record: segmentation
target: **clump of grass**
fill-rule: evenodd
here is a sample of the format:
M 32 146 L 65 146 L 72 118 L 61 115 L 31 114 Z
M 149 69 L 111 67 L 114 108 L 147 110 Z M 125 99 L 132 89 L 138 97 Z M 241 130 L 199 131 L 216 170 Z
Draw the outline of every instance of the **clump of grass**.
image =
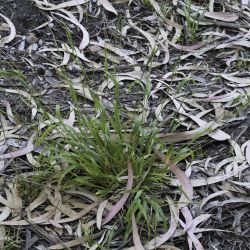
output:
M 150 233 L 155 233 L 158 226 L 165 227 L 166 216 L 164 214 L 164 207 L 168 205 L 164 198 L 170 178 L 168 166 L 161 164 L 157 159 L 154 153 L 154 148 L 164 149 L 170 159 L 174 162 L 182 160 L 190 155 L 186 150 L 175 151 L 172 147 L 167 148 L 157 139 L 158 128 L 152 123 L 149 127 L 144 127 L 141 121 L 136 118 L 132 121 L 124 121 L 121 115 L 121 108 L 119 104 L 119 99 L 118 84 L 113 76 L 115 83 L 114 113 L 110 114 L 96 95 L 92 94 L 95 106 L 96 113 L 99 114 L 99 118 L 89 116 L 84 114 L 82 110 L 78 107 L 79 103 L 74 92 L 72 95 L 75 102 L 76 112 L 78 119 L 73 128 L 60 122 L 57 127 L 53 126 L 49 128 L 43 133 L 47 135 L 55 128 L 60 132 L 61 137 L 54 141 L 50 141 L 49 146 L 45 149 L 50 155 L 40 157 L 40 165 L 44 167 L 47 165 L 62 166 L 66 166 L 51 172 L 52 177 L 51 181 L 62 189 L 66 189 L 78 186 L 82 186 L 90 190 L 95 192 L 98 196 L 106 199 L 111 198 L 114 203 L 120 198 L 120 194 L 124 191 L 126 186 L 127 168 L 128 161 L 131 162 L 133 169 L 133 187 L 130 191 L 130 198 L 119 218 L 126 226 L 126 231 L 125 236 L 128 237 L 131 232 L 131 220 L 132 214 L 136 214 L 136 218 L 149 238 Z M 46 135 L 42 137 L 46 140 Z

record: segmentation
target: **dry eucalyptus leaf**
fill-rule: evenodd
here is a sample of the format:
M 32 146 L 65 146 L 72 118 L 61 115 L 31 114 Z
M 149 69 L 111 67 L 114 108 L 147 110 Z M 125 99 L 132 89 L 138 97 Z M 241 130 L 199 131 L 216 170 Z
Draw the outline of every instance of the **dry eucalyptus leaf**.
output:
M 5 44 L 9 43 L 10 42 L 15 38 L 16 34 L 16 29 L 14 25 L 9 18 L 0 13 L 0 17 L 1 17 L 6 21 L 10 28 L 10 34 L 7 36 L 3 38 L 1 38 L 1 36 L 0 35 L 1 40 L 0 38 L 0 47 Z
M 57 5 L 49 3 L 44 1 L 44 2 L 37 0 L 33 0 L 38 6 L 40 9 L 47 10 L 51 10 L 49 11 L 55 10 L 62 9 L 64 8 L 76 6 L 87 3 L 89 1 L 87 0 L 73 0 L 65 2 L 62 3 Z M 47 5 L 51 7 L 43 7 L 43 5 Z
M 112 5 L 108 0 L 99 0 L 99 2 L 106 10 L 115 14 L 116 15 L 118 15 L 117 11 L 115 9 Z
M 139 234 L 137 225 L 136 220 L 134 213 L 132 215 L 132 226 L 133 240 L 135 248 L 135 250 L 145 250 L 141 242 L 140 236 Z
M 227 22 L 234 22 L 238 20 L 239 19 L 239 15 L 237 13 L 233 12 L 207 12 L 203 15 L 209 18 L 222 21 Z

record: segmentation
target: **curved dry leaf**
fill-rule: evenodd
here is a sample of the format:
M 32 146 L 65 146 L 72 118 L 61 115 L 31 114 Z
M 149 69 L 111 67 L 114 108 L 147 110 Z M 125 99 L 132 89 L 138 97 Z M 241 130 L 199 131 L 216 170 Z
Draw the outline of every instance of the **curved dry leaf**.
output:
M 214 231 L 219 232 L 233 233 L 232 231 L 219 229 L 213 228 L 196 228 L 194 232 L 194 233 L 198 233 L 196 234 L 200 233 L 213 231 L 214 233 Z M 179 237 L 185 234 L 184 230 L 176 230 L 175 235 L 174 233 L 173 238 L 178 237 Z
M 92 63 L 91 61 L 87 59 L 83 53 L 79 51 L 80 50 L 76 47 L 75 46 L 72 50 L 67 44 L 62 44 L 62 48 L 50 48 L 42 49 L 38 51 L 39 53 L 46 52 L 68 52 L 78 57 L 84 61 L 86 62 L 90 62 Z M 53 66 L 56 67 L 58 66 Z
M 88 47 L 89 51 L 93 52 L 94 54 L 98 54 L 100 56 L 108 59 L 108 60 L 117 64 L 120 64 L 122 59 L 120 57 L 113 55 L 115 54 L 104 53 L 103 49 L 101 47 L 93 45 L 93 46 Z
M 250 1 L 248 0 L 241 0 L 241 4 L 244 5 L 248 5 L 249 6 L 250 5 Z
M 209 219 L 212 215 L 213 214 L 202 214 L 200 215 L 195 218 L 194 218 L 192 227 L 195 229 L 197 225 L 198 225 L 203 222 Z
M 86 190 L 82 188 L 81 188 L 80 192 L 79 190 L 65 190 L 64 192 L 68 194 L 77 195 L 77 196 L 79 195 L 91 200 L 94 202 L 98 202 L 98 197 L 94 194 L 93 194 Z
M 78 27 L 79 27 L 82 32 L 83 36 L 79 46 L 79 49 L 84 49 L 88 46 L 90 39 L 88 31 L 79 23 L 77 19 L 75 20 L 71 18 L 66 16 L 59 13 L 52 13 L 59 16 L 67 20 L 72 23 Z
M 102 223 L 103 226 L 113 219 L 116 214 L 120 211 L 126 202 L 129 196 L 129 193 L 127 192 L 123 194 L 122 198 L 118 201 L 116 205 L 115 204 L 104 219 Z M 129 160 L 128 165 L 128 179 L 127 183 L 126 190 L 127 191 L 131 189 L 133 184 L 133 170 L 131 162 Z
M 244 163 L 237 169 L 237 171 L 234 170 L 227 173 L 218 175 L 216 176 L 208 177 L 207 179 L 203 178 L 196 179 L 190 180 L 192 184 L 193 187 L 197 187 L 204 186 L 224 181 L 234 176 L 239 174 L 244 170 L 250 167 L 248 164 Z M 178 186 L 179 184 L 177 180 L 173 180 L 172 182 L 171 180 L 171 184 L 175 186 Z
M 20 135 L 18 133 L 17 135 L 13 134 L 15 132 L 19 130 L 22 126 L 23 125 L 17 125 L 16 128 L 10 130 L 6 130 L 6 132 L 2 133 L 0 133 L 0 139 L 1 145 L 6 142 L 4 141 L 9 138 L 15 138 L 20 139 Z
M 68 64 L 70 59 L 70 53 L 64 52 L 63 60 L 60 65 L 60 66 L 64 66 Z
M 185 219 L 185 222 L 184 231 L 186 231 L 191 228 L 192 224 L 193 224 L 193 220 L 192 215 L 190 211 L 187 206 L 183 206 L 181 209 L 182 214 Z
M 236 41 L 232 43 L 232 45 L 236 45 L 245 47 L 250 48 L 250 41 L 244 40 L 238 40 L 240 41 Z
M 8 207 L 12 210 L 11 211 L 13 217 L 14 215 L 15 219 L 19 219 L 17 217 L 21 216 L 22 208 L 22 200 L 20 196 L 18 188 L 19 188 L 17 183 L 7 183 L 9 190 L 7 189 L 5 189 L 5 194 L 6 192 L 7 199 L 11 205 L 11 207 Z
M 186 205 L 190 203 L 193 197 L 193 187 L 190 181 L 182 170 L 174 164 L 171 164 L 169 167 L 170 169 L 175 175 L 179 181 L 179 182 L 181 185 L 182 194 L 179 200 L 179 208 L 185 207 Z
M 178 202 L 178 208 L 182 210 L 181 211 L 184 217 L 186 222 L 185 224 L 183 223 L 184 228 L 185 232 L 187 230 L 189 236 L 192 241 L 197 248 L 198 249 L 203 249 L 198 239 L 194 236 L 193 232 L 192 232 L 187 229 L 191 228 L 193 221 L 191 213 L 187 206 L 191 201 L 193 197 L 193 188 L 191 183 L 189 179 L 181 169 L 176 165 L 171 163 L 162 153 L 155 149 L 154 151 L 157 156 L 164 161 L 165 164 L 168 165 L 170 170 L 174 173 L 178 180 L 181 186 L 181 192 L 182 190 L 181 196 Z
M 218 127 L 221 125 L 211 122 L 206 125 L 200 127 L 196 129 L 183 132 L 169 133 L 164 134 L 164 133 L 157 134 L 156 137 L 163 141 L 168 143 L 172 143 L 184 141 L 189 140 L 193 140 L 203 136 L 207 135 L 217 128 Z
M 209 18 L 218 20 L 226 22 L 234 22 L 238 20 L 239 18 L 239 14 L 238 14 L 234 12 L 206 12 L 204 15 L 204 16 Z
M 118 15 L 117 11 L 115 9 L 108 0 L 99 0 L 99 2 L 106 10 L 115 14 L 116 15 Z
M 92 204 L 88 205 L 81 211 L 77 213 L 75 213 L 77 214 L 68 218 L 64 218 L 57 221 L 57 223 L 61 224 L 63 223 L 67 223 L 77 220 L 81 218 L 87 214 L 95 208 L 100 202 L 98 201 Z M 51 224 L 49 223 L 43 223 L 46 224 Z
M 33 29 L 30 31 L 34 31 L 42 28 L 53 22 L 54 19 L 50 16 L 48 15 L 45 16 L 48 18 L 48 21 Z
M 3 199 L 2 195 L 0 195 L 0 203 L 8 207 L 11 207 L 10 203 L 4 198 Z
M 6 166 L 4 160 L 1 160 L 0 163 L 0 173 L 3 173 L 6 168 Z M 7 150 L 7 145 L 6 148 Z M 1 151 L 2 151 L 2 150 L 1 149 Z
M 106 231 L 105 230 L 101 237 L 96 244 L 95 244 L 88 249 L 90 250 L 94 250 L 99 249 L 101 244 L 105 238 Z
M 49 11 L 61 9 L 69 7 L 72 7 L 87 3 L 90 0 L 73 0 L 65 2 L 62 3 L 57 5 L 49 3 L 46 1 L 47 3 L 41 1 L 35 0 L 34 0 L 40 9 L 47 10 L 51 10 Z M 41 5 L 48 5 L 52 7 L 44 7 Z
M 132 227 L 133 237 L 133 241 L 135 248 L 135 250 L 145 250 L 141 242 L 139 234 L 137 225 L 136 220 L 134 213 L 132 213 Z
M 188 237 L 189 249 L 192 250 L 192 243 L 194 244 L 195 248 L 195 249 L 200 250 L 204 250 L 204 249 L 197 237 L 195 236 L 194 231 L 195 230 L 190 229 L 192 230 L 187 230 Z M 180 223 L 184 228 L 185 226 L 185 225 L 180 219 Z M 185 233 L 185 230 L 184 231 Z
M 247 161 L 250 166 L 250 140 L 248 140 L 246 144 L 245 155 Z
M 29 223 L 39 224 L 42 223 L 48 222 L 55 214 L 56 208 L 54 207 L 50 207 L 49 211 L 44 213 L 44 214 L 41 215 L 33 218 L 34 217 L 30 218 L 29 219 Z
M 200 48 L 205 44 L 202 42 L 192 45 L 186 46 L 177 44 L 170 41 L 168 41 L 168 44 L 177 49 L 182 51 L 193 52 Z
M 222 206 L 227 205 L 225 204 L 236 203 L 250 203 L 250 198 L 245 198 L 247 197 L 241 198 L 237 198 L 236 197 L 226 200 L 223 201 L 219 204 Z
M 108 198 L 107 200 L 105 200 L 102 202 L 100 204 L 97 210 L 96 217 L 96 224 L 98 229 L 100 230 L 101 228 L 102 220 L 102 216 L 105 208 L 108 202 Z
M 202 209 L 207 202 L 212 199 L 216 197 L 224 194 L 230 192 L 226 190 L 220 190 L 222 191 L 218 191 L 206 197 L 201 201 L 200 206 L 201 211 Z
M 136 23 L 133 23 L 130 17 L 129 11 L 127 11 L 127 16 L 129 25 L 134 29 L 141 33 L 149 42 L 151 47 L 150 54 L 152 50 L 152 49 L 156 49 L 157 48 L 155 40 L 150 33 L 147 32 L 141 29 L 134 24 Z
M 6 206 L 3 210 L 0 215 L 0 222 L 3 221 L 8 218 L 8 217 L 11 213 L 11 209 L 10 208 Z
M 93 41 L 89 43 L 92 45 L 99 46 L 105 49 L 107 49 L 113 52 L 121 57 L 121 59 L 125 60 L 126 61 L 131 64 L 136 64 L 136 61 L 125 53 L 124 50 L 121 49 L 105 42 L 103 40 L 99 42 L 95 42 Z
M 250 187 L 250 182 L 247 182 L 233 181 L 230 180 L 228 181 L 236 185 L 244 187 L 249 189 Z
M 178 225 L 179 215 L 179 210 L 178 208 L 170 198 L 168 198 L 168 200 L 170 211 L 171 216 L 170 225 L 168 230 L 166 233 L 159 236 L 158 236 L 150 241 L 145 245 L 145 249 L 148 250 L 152 250 L 157 248 L 163 244 L 170 239 L 173 234 L 174 234 L 176 230 Z
M 148 82 L 148 75 L 145 73 L 141 71 L 130 71 L 132 72 L 121 73 L 117 74 L 115 80 L 118 82 L 120 82 L 124 80 L 137 80 L 145 84 L 145 86 Z M 111 79 L 107 81 L 104 81 L 98 90 L 103 91 L 107 86 L 110 89 L 114 87 L 115 84 L 113 80 Z M 142 83 L 141 86 L 143 87 Z
M 48 248 L 49 250 L 66 249 L 71 249 L 73 247 L 80 245 L 86 249 L 88 248 L 88 245 L 86 241 L 86 244 L 83 238 L 78 238 L 80 239 L 77 239 L 61 243 L 51 246 Z
M 51 192 L 52 190 L 48 188 L 44 188 L 46 189 L 44 190 L 46 194 L 48 199 L 53 206 L 54 206 L 64 214 L 68 216 L 69 217 L 75 217 L 78 213 L 66 206 L 62 203 L 62 200 L 60 192 L 57 190 L 54 191 L 54 195 L 53 196 Z
M 221 77 L 229 81 L 239 84 L 238 86 L 241 87 L 250 86 L 250 78 L 246 77 L 242 78 L 244 77 L 236 77 L 230 74 L 221 74 Z
M 221 141 L 227 140 L 231 138 L 231 136 L 223 131 L 219 129 L 216 129 L 210 133 L 207 134 L 212 138 L 216 140 Z M 187 113 L 183 113 L 181 114 L 185 115 L 190 118 L 194 121 L 200 126 L 206 126 L 208 123 L 205 121 L 196 116 L 185 114 Z M 178 112 L 180 113 L 179 109 Z
M 78 11 L 79 15 L 78 22 L 81 23 L 83 19 L 84 15 L 84 12 L 82 7 L 78 5 L 76 7 Z
M 5 245 L 6 241 L 6 233 L 5 226 L 1 225 L 0 228 L 0 249 L 5 249 L 6 243 Z
M 51 224 L 47 222 L 54 216 L 55 212 L 55 208 L 53 207 L 51 207 L 48 212 L 47 212 L 42 215 L 32 218 L 29 220 L 18 220 L 14 219 L 9 221 L 4 221 L 0 222 L 0 225 L 17 226 L 26 226 L 32 224 L 30 223 L 35 224 L 46 223 Z
M 26 147 L 19 149 L 15 151 L 3 154 L 0 155 L 0 160 L 6 159 L 19 157 L 27 154 L 33 151 L 34 150 L 34 146 L 33 141 L 35 134 L 33 134 L 30 138 L 28 142 Z
M 0 88 L 0 91 L 21 95 L 28 99 L 31 105 L 30 105 L 32 110 L 31 113 L 32 113 L 31 118 L 32 121 L 34 119 L 36 115 L 38 110 L 37 105 L 33 97 L 27 92 L 22 90 L 8 89 Z
M 165 15 L 162 13 L 160 5 L 154 0 L 149 0 L 149 2 L 153 7 L 158 15 L 163 18 L 165 18 Z
M 6 109 L 7 116 L 10 122 L 14 124 L 17 124 L 16 119 L 15 121 L 14 115 L 13 113 L 9 102 L 5 100 L 1 100 L 1 102 L 5 105 Z
M 159 43 L 161 46 L 161 47 L 165 54 L 164 58 L 161 64 L 163 64 L 163 65 L 168 63 L 170 58 L 170 56 L 168 46 L 168 42 L 162 43 L 164 42 L 159 41 Z
M 236 158 L 240 160 L 244 160 L 245 158 L 242 152 L 241 148 L 237 142 L 231 139 L 230 138 L 229 142 L 233 149 L 235 153 Z
M 6 37 L 0 39 L 0 46 L 10 42 L 15 38 L 16 34 L 16 29 L 14 25 L 9 18 L 0 13 L 0 17 L 1 17 L 6 21 L 10 28 L 10 34 Z
M 161 77 L 161 78 L 167 81 L 173 82 L 171 81 L 176 81 L 183 80 L 181 79 L 188 77 L 184 74 L 186 73 L 180 72 L 168 72 Z M 178 78 L 175 76 L 179 75 L 182 76 Z M 175 97 L 171 98 L 173 100 L 174 98 Z
M 198 249 L 204 249 L 200 242 L 194 234 L 196 229 L 196 226 L 201 223 L 205 221 L 211 217 L 213 215 L 211 214 L 203 214 L 195 218 L 192 222 L 192 226 L 187 232 L 189 237 L 188 240 L 189 245 L 189 249 L 192 249 L 192 243 L 194 243 L 195 248 Z
M 161 114 L 161 113 L 164 108 L 170 101 L 170 99 L 166 99 L 164 102 L 158 105 L 155 111 L 155 117 L 156 117 L 158 121 L 162 122 L 164 120 Z
M 3 221 L 1 222 L 0 220 L 0 225 L 13 226 L 27 226 L 31 224 L 27 221 L 25 220 L 11 220 L 9 221 Z
M 30 202 L 29 206 L 25 209 L 27 213 L 28 209 L 30 212 L 34 210 L 34 209 L 38 207 L 42 204 L 47 200 L 47 195 L 44 191 L 42 192 L 41 192 L 39 196 L 31 203 Z

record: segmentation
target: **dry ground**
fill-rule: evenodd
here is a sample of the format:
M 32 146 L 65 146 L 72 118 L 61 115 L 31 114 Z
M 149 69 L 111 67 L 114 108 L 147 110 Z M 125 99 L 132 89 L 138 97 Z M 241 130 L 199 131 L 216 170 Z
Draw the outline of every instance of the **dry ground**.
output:
M 191 1 L 133 0 L 96 1 L 22 0 L 1 0 L 0 11 L 0 156 L 1 187 L 0 192 L 0 249 L 142 249 L 135 234 L 124 240 L 124 225 L 117 224 L 109 243 L 105 236 L 113 221 L 99 230 L 96 226 L 96 217 L 100 201 L 94 192 L 83 187 L 78 187 L 62 191 L 48 181 L 35 183 L 28 176 L 39 176 L 41 169 L 39 158 L 41 148 L 33 146 L 46 126 L 45 121 L 53 123 L 59 112 L 73 126 L 77 121 L 69 88 L 69 81 L 79 97 L 79 107 L 90 115 L 94 113 L 93 102 L 89 90 L 95 91 L 103 102 L 108 112 L 113 115 L 114 88 L 111 80 L 107 80 L 105 72 L 115 73 L 119 86 L 119 98 L 124 123 L 131 124 L 131 117 L 140 117 L 146 127 L 154 121 L 165 139 L 166 148 L 170 143 L 176 148 L 187 144 L 193 151 L 195 156 L 179 163 L 178 167 L 186 174 L 194 192 L 188 208 L 191 213 L 191 227 L 184 229 L 189 222 L 181 216 L 176 229 L 170 233 L 168 239 L 159 249 L 189 249 L 193 247 L 201 249 L 201 245 L 206 249 L 250 249 L 250 111 L 249 106 L 250 84 L 250 7 L 246 1 L 195 0 Z M 162 199 L 170 196 L 177 202 L 180 193 L 177 187 L 176 177 L 171 175 L 173 189 L 160 190 Z M 193 142 L 198 128 L 211 127 L 211 131 Z M 142 245 L 147 249 L 147 233 L 139 230 Z M 170 209 L 165 208 L 167 223 L 170 224 Z M 164 234 L 167 230 L 159 229 L 155 235 Z

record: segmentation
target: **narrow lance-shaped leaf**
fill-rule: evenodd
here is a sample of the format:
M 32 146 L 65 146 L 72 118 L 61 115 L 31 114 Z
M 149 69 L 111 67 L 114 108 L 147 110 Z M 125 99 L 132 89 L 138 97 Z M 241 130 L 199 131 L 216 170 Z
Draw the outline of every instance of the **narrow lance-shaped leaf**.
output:
M 135 216 L 133 212 L 132 217 L 132 224 L 133 236 L 133 240 L 135 248 L 135 250 L 144 250 L 144 247 L 142 245 L 138 231 L 138 229 Z
M 129 193 L 127 192 L 123 194 L 122 198 L 118 201 L 116 205 L 114 205 L 110 211 L 104 219 L 102 223 L 103 226 L 113 219 L 116 214 L 122 209 L 127 200 L 129 196 Z M 133 184 L 133 171 L 131 162 L 129 160 L 128 165 L 128 178 L 126 190 L 127 191 L 131 189 Z

